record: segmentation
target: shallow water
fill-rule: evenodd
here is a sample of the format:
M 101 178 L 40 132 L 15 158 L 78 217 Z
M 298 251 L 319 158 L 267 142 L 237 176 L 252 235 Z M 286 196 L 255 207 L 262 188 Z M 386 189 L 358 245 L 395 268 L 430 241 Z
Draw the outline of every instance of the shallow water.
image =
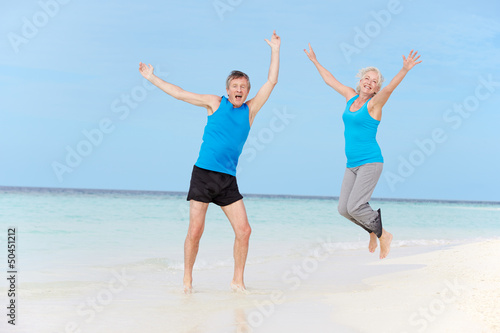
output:
M 267 316 L 267 312 L 278 313 L 279 307 L 289 312 L 317 314 L 319 327 L 324 327 L 322 312 L 333 309 L 315 309 L 309 300 L 313 297 L 321 299 L 323 293 L 363 288 L 362 278 L 415 267 L 378 265 L 377 255 L 367 252 L 368 234 L 339 215 L 336 199 L 318 198 L 249 197 L 244 198 L 249 220 L 253 229 L 245 277 L 250 296 L 246 297 L 229 292 L 233 266 L 232 251 L 234 234 L 223 212 L 216 206 L 210 206 L 194 272 L 195 293 L 187 297 L 181 290 L 183 267 L 183 244 L 187 229 L 189 203 L 179 194 L 109 191 L 26 189 L 0 190 L 1 241 L 6 241 L 8 227 L 16 227 L 19 279 L 19 325 L 16 332 L 79 332 L 139 331 L 150 332 L 257 332 L 275 328 L 280 315 Z M 390 257 L 395 257 L 437 249 L 456 244 L 500 237 L 500 204 L 483 203 L 389 201 L 373 200 L 371 205 L 382 210 L 384 227 L 395 235 Z M 5 284 L 0 286 L 1 293 L 7 292 Z

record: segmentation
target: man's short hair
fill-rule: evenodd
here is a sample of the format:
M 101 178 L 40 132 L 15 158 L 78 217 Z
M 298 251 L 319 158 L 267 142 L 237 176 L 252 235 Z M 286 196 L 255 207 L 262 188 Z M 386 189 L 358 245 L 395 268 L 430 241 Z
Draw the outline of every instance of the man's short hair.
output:
M 226 83 L 226 89 L 230 88 L 229 87 L 230 82 L 234 79 L 240 78 L 244 78 L 247 80 L 248 84 L 248 89 L 250 89 L 250 81 L 248 75 L 242 72 L 237 70 L 233 70 L 229 75 L 227 78 Z

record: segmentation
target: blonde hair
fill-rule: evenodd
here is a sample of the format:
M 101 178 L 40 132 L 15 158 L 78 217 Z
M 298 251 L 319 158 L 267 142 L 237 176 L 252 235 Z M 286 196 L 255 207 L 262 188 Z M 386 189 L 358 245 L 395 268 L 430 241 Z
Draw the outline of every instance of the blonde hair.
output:
M 384 78 L 381 73 L 379 69 L 375 67 L 369 66 L 371 67 L 361 68 L 356 76 L 356 77 L 362 79 L 368 72 L 372 71 L 376 72 L 379 78 L 377 85 L 379 91 L 381 87 L 384 80 Z M 358 95 L 360 91 L 359 80 L 358 83 L 355 90 Z

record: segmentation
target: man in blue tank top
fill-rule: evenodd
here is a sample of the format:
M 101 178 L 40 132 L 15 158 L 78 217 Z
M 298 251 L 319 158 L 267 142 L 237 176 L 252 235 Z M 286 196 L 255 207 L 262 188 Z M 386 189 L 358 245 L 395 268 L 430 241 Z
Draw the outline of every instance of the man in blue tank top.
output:
M 209 203 L 212 202 L 220 206 L 228 218 L 235 233 L 234 256 L 234 274 L 231 284 L 231 288 L 236 291 L 245 291 L 244 272 L 251 230 L 243 201 L 236 182 L 236 168 L 243 146 L 247 139 L 250 128 L 258 112 L 268 99 L 278 80 L 279 64 L 280 38 L 274 30 L 271 40 L 265 40 L 271 48 L 271 61 L 267 81 L 260 89 L 254 98 L 246 102 L 250 89 L 250 82 L 248 77 L 245 73 L 238 71 L 231 72 L 226 81 L 227 98 L 223 96 L 198 94 L 186 91 L 179 87 L 163 80 L 154 75 L 152 66 L 140 63 L 140 73 L 152 83 L 165 92 L 175 98 L 197 106 L 204 107 L 208 113 L 208 118 L 198 159 L 194 166 L 187 200 L 190 200 L 190 222 L 184 248 L 184 293 L 192 293 L 192 272 L 205 224 L 205 217 Z

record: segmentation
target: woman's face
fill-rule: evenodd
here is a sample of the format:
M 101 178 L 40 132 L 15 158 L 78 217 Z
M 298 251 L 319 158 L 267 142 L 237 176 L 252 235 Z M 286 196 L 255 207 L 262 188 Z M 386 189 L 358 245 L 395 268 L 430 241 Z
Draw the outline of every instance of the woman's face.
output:
M 360 79 L 359 83 L 360 91 L 365 93 L 368 94 L 374 94 L 378 92 L 379 91 L 379 87 L 378 85 L 379 81 L 379 77 L 376 71 L 369 71 Z

